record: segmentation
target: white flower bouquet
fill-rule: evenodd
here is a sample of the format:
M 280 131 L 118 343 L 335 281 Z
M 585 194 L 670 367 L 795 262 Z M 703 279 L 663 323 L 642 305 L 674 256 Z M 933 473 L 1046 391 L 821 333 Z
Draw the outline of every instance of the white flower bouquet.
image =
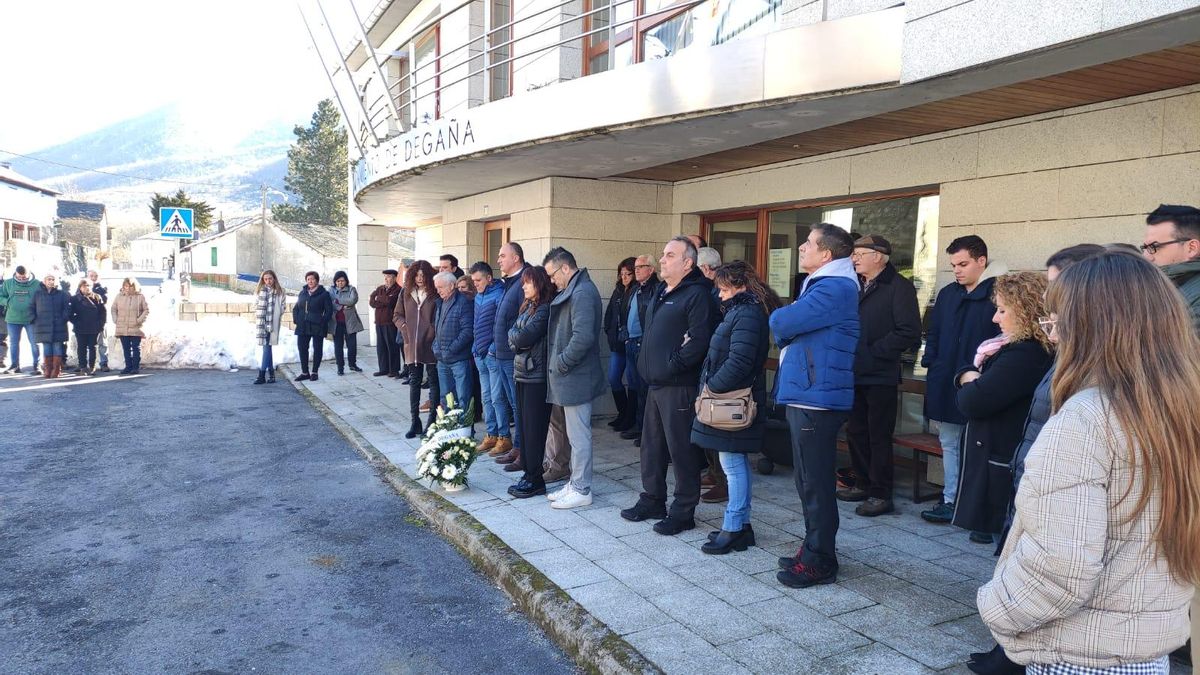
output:
M 465 412 L 455 404 L 454 398 L 452 394 L 446 396 L 449 409 L 439 405 L 436 420 L 426 430 L 421 447 L 416 452 L 418 478 L 428 478 L 440 484 L 448 490 L 464 489 L 467 483 L 467 473 L 476 456 L 476 445 L 472 437 L 470 420 L 474 418 L 473 402 Z

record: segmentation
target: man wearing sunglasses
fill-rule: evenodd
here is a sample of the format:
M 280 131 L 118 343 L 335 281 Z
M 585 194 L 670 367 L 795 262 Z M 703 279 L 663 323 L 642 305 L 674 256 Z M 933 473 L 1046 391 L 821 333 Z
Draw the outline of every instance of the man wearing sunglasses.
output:
M 1189 305 L 1197 331 L 1200 332 L 1200 210 L 1193 206 L 1175 205 L 1161 205 L 1147 216 L 1144 242 L 1141 249 L 1145 257 L 1160 268 L 1175 283 Z

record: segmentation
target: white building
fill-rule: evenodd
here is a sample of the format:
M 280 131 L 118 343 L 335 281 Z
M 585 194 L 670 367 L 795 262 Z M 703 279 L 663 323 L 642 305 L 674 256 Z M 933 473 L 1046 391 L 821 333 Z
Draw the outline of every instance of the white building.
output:
M 8 163 L 0 162 L 0 266 L 7 268 L 17 265 L 23 265 L 37 274 L 62 266 L 62 250 L 55 245 L 54 230 L 58 192 L 42 185 L 14 171 Z

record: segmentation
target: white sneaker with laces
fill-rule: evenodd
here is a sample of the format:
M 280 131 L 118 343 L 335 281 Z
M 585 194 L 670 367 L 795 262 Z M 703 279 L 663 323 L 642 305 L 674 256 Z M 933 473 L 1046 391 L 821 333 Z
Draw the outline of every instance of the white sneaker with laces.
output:
M 571 509 L 591 505 L 593 500 L 590 493 L 585 495 L 571 489 L 569 493 L 557 499 L 551 504 L 551 508 L 556 509 Z
M 552 502 L 557 501 L 572 491 L 570 482 L 568 481 L 564 486 L 557 490 L 548 494 L 547 495 L 547 499 Z

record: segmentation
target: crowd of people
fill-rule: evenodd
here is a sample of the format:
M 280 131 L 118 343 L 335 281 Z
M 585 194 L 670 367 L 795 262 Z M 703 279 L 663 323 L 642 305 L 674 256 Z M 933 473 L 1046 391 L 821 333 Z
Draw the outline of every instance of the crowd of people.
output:
M 920 364 L 927 369 L 925 414 L 941 443 L 945 479 L 941 502 L 920 514 L 930 522 L 957 525 L 976 543 L 995 546 L 996 574 L 978 592 L 979 612 L 1000 643 L 990 652 L 971 655 L 975 672 L 1167 673 L 1167 655 L 1189 639 L 1188 606 L 1200 574 L 1200 422 L 1190 409 L 1200 395 L 1200 209 L 1164 205 L 1148 216 L 1143 246 L 1083 244 L 1057 251 L 1046 262 L 1047 272 L 1009 272 L 991 261 L 986 242 L 975 234 L 957 237 L 946 249 L 954 275 L 922 321 L 915 285 L 892 264 L 892 244 L 879 234 L 855 235 L 832 224 L 816 224 L 798 250 L 803 279 L 787 305 L 746 261 L 725 261 L 697 235 L 673 237 L 660 254 L 622 259 L 606 308 L 596 283 L 571 252 L 558 246 L 534 266 L 516 241 L 503 244 L 494 267 L 480 260 L 465 274 L 452 255 L 383 272 L 383 282 L 371 292 L 380 376 L 408 384 L 412 439 L 423 431 L 422 414 L 450 404 L 477 410 L 485 431 L 477 449 L 519 476 L 508 491 L 516 500 L 544 496 L 556 510 L 592 504 L 592 404 L 607 389 L 618 412 L 608 425 L 639 447 L 642 494 L 619 515 L 668 537 L 694 528 L 698 501 L 727 503 L 723 522 L 701 549 L 720 556 L 753 546 L 750 455 L 764 450 L 768 417 L 786 420 L 806 532 L 801 550 L 779 560 L 778 582 L 799 589 L 837 581 L 838 500 L 857 503 L 857 514 L 869 518 L 892 512 L 894 436 L 903 357 L 924 347 Z M 313 271 L 293 308 L 303 379 L 316 380 L 325 335 L 334 336 L 339 375 L 344 355 L 355 371 L 358 293 L 341 271 L 327 292 Z M 258 383 L 273 375 L 270 346 L 277 343 L 283 293 L 269 270 L 258 287 L 257 336 L 265 351 Z M 844 431 L 852 466 L 837 468 L 837 444 Z M 767 361 L 773 343 L 781 351 L 769 393 Z M 607 374 L 601 367 L 600 342 L 610 351 Z
M 125 278 L 118 294 L 111 299 L 96 270 L 90 270 L 85 278 L 78 281 L 72 294 L 68 281 L 54 271 L 44 275 L 40 281 L 24 265 L 17 265 L 11 278 L 0 279 L 0 319 L 6 323 L 6 331 L 0 338 L 0 370 L 11 375 L 23 372 L 20 360 L 22 335 L 28 343 L 32 361 L 29 374 L 40 374 L 46 379 L 58 378 L 67 366 L 67 348 L 73 331 L 76 345 L 76 375 L 94 375 L 110 371 L 107 339 L 110 321 L 122 347 L 125 367 L 119 372 L 124 375 L 140 373 L 142 328 L 149 314 L 149 306 L 137 280 L 131 276 Z M 5 366 L 5 355 L 11 365 Z

